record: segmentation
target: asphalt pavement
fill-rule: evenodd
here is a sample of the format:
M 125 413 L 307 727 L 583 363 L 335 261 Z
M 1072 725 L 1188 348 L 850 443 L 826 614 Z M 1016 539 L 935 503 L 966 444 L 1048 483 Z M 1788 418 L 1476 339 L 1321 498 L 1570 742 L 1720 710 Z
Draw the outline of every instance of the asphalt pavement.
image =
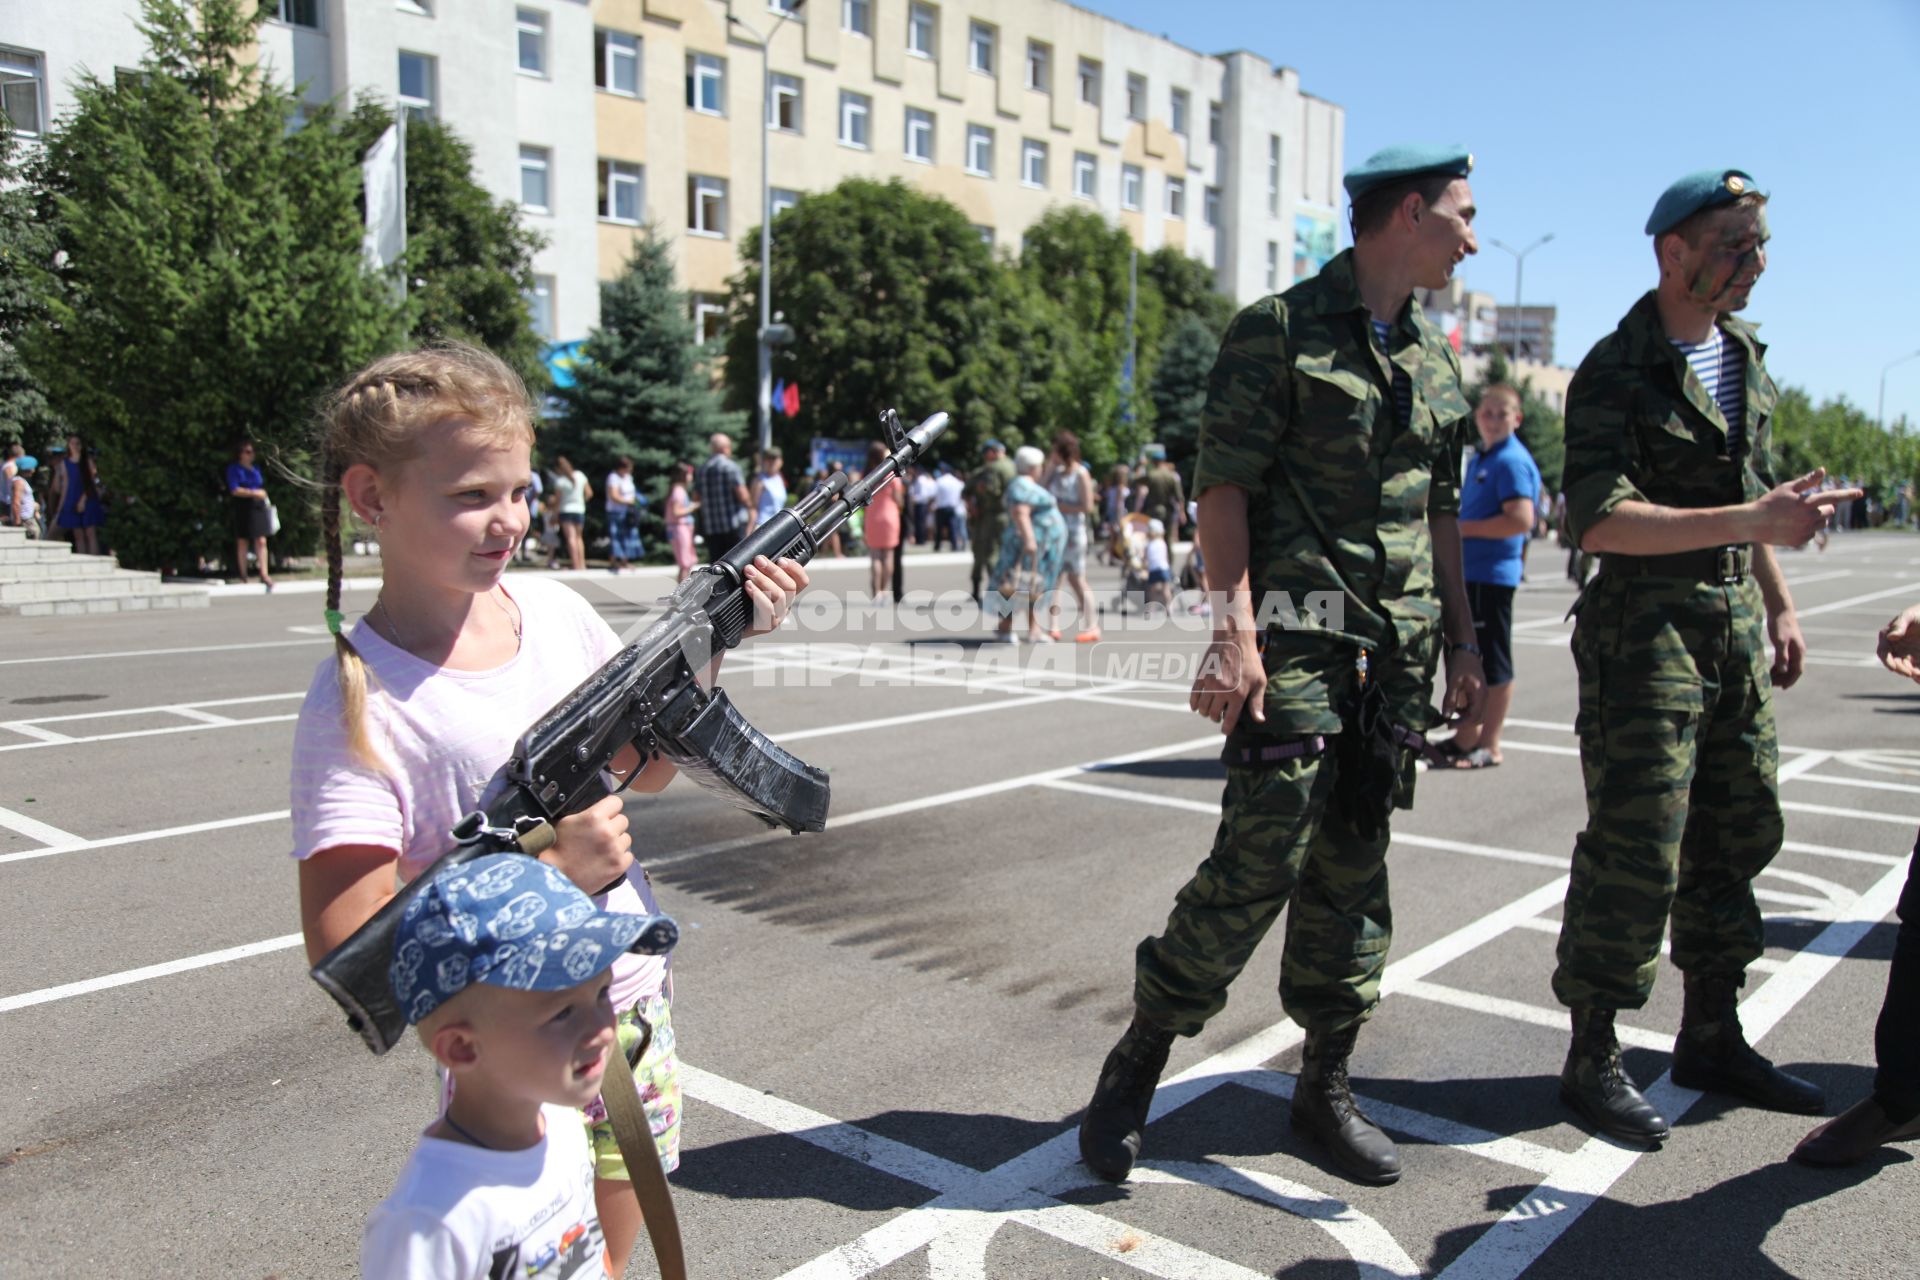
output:
M 752 721 L 833 776 L 834 814 L 824 835 L 775 835 L 687 781 L 629 803 L 639 853 L 684 932 L 674 979 L 687 1114 L 676 1198 L 695 1277 L 1388 1277 L 1885 1277 L 1920 1274 L 1920 1180 L 1913 1147 L 1890 1148 L 1853 1171 L 1815 1171 L 1785 1161 L 1810 1122 L 1695 1095 L 1664 1079 L 1679 1014 L 1680 975 L 1665 969 L 1649 1007 L 1625 1018 L 1628 1064 L 1676 1126 L 1657 1153 L 1589 1137 L 1555 1098 L 1567 1024 L 1548 987 L 1569 851 L 1583 818 L 1561 553 L 1534 543 L 1531 581 L 1516 598 L 1518 689 L 1500 769 L 1422 776 L 1416 809 L 1396 815 L 1391 864 L 1396 930 L 1382 1008 L 1358 1041 L 1355 1086 L 1402 1146 L 1406 1177 L 1390 1189 L 1355 1186 L 1291 1133 L 1285 1115 L 1302 1036 L 1278 1009 L 1276 933 L 1201 1036 L 1177 1042 L 1139 1170 L 1123 1188 L 1094 1182 L 1077 1162 L 1073 1132 L 1101 1061 L 1130 1014 L 1131 956 L 1209 845 L 1221 787 L 1216 730 L 1185 711 L 1185 682 L 1206 626 L 1110 627 L 1102 645 L 987 648 L 960 612 L 921 606 L 892 628 L 839 603 L 865 582 L 864 563 L 822 566 L 801 621 L 730 656 L 721 682 Z M 412 1044 L 371 1057 L 303 969 L 286 808 L 291 725 L 326 641 L 315 594 L 224 595 L 195 612 L 0 622 L 0 1276 L 351 1276 L 364 1214 L 385 1194 L 436 1102 L 430 1059 Z M 1898 891 L 1920 816 L 1920 692 L 1873 663 L 1873 632 L 1920 593 L 1920 538 L 1856 533 L 1784 559 L 1814 656 L 1803 683 L 1778 697 L 1789 845 L 1759 882 L 1771 945 L 1746 992 L 1742 1018 L 1764 1053 L 1826 1087 L 1836 1112 L 1867 1092 Z M 568 579 L 618 630 L 633 625 L 668 578 L 654 572 Z M 907 569 L 913 591 L 964 590 L 964 567 L 916 558 Z M 1105 598 L 1118 573 L 1093 570 Z

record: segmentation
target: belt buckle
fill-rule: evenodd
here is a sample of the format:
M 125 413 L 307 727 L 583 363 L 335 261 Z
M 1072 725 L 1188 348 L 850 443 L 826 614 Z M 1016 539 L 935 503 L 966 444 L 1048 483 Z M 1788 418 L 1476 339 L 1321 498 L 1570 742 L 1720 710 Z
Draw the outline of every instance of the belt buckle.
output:
M 1737 585 L 1744 580 L 1748 573 L 1748 552 L 1746 547 L 1730 545 L 1718 548 L 1716 563 L 1718 585 L 1727 586 Z

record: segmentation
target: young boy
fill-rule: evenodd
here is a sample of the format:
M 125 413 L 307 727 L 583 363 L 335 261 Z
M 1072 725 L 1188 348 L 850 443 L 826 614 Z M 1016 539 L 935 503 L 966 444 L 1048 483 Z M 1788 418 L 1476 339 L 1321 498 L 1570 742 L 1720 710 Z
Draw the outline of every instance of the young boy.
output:
M 652 917 L 602 911 L 558 870 L 530 858 L 502 853 L 443 870 L 407 909 L 399 929 L 390 974 L 396 996 L 427 1047 L 453 1080 L 454 1092 L 444 1115 L 425 1130 L 393 1193 L 372 1212 L 363 1235 L 360 1266 L 367 1280 L 408 1277 L 484 1280 L 500 1276 L 603 1277 L 604 1238 L 595 1207 L 593 1157 L 579 1110 L 597 1097 L 616 1034 L 609 971 L 617 957 L 633 949 Z
M 1166 526 L 1162 520 L 1154 518 L 1149 521 L 1145 561 L 1147 570 L 1145 600 L 1150 609 L 1155 603 L 1166 609 L 1170 606 L 1172 598 L 1171 556 L 1166 537 Z

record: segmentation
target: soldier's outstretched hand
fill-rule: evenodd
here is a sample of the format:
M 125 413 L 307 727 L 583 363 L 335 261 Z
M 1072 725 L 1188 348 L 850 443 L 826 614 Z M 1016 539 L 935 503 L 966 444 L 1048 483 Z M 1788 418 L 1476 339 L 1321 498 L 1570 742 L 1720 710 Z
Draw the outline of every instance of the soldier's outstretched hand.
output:
M 1857 488 L 1819 489 L 1826 474 L 1823 467 L 1775 487 L 1753 504 L 1753 510 L 1762 522 L 1757 540 L 1772 545 L 1801 547 L 1826 525 L 1835 506 L 1850 503 L 1864 496 L 1864 490 Z
M 1221 725 L 1223 734 L 1231 732 L 1243 711 L 1257 722 L 1265 722 L 1264 707 L 1266 677 L 1261 656 L 1252 639 L 1231 636 L 1215 637 L 1204 654 L 1190 694 L 1190 709 Z
M 1920 683 L 1920 603 L 1909 607 L 1887 624 L 1879 633 L 1878 656 L 1884 667 L 1897 674 Z

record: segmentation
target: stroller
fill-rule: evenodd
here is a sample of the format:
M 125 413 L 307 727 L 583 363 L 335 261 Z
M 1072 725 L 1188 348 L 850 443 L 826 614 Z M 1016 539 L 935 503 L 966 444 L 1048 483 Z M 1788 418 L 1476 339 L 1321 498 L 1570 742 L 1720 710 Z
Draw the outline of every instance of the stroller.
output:
M 1149 516 L 1136 511 L 1123 517 L 1116 528 L 1109 549 L 1110 555 L 1120 565 L 1122 572 L 1121 587 L 1111 606 L 1115 612 L 1126 614 L 1137 608 L 1143 608 L 1147 586 L 1146 552 L 1149 539 L 1148 534 Z M 1102 614 L 1108 610 L 1108 604 L 1103 603 L 1098 606 Z

